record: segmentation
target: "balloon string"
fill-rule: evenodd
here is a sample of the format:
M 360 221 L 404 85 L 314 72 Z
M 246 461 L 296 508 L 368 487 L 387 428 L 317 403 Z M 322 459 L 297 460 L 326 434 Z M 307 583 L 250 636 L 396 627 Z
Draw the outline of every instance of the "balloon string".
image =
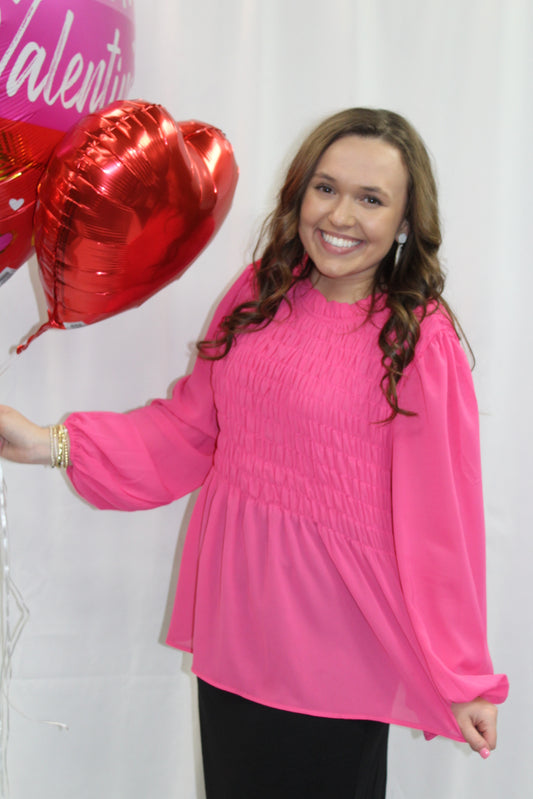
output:
M 7 764 L 7 749 L 9 740 L 10 718 L 9 713 L 10 707 L 26 719 L 33 720 L 10 702 L 9 693 L 14 651 L 29 617 L 29 610 L 19 590 L 13 581 L 10 573 L 8 529 L 6 504 L 6 488 L 1 461 L 0 462 L 0 578 L 1 582 L 0 597 L 1 668 L 0 675 L 0 796 L 5 799 L 9 796 L 9 784 Z M 60 722 L 42 720 L 41 723 L 68 730 L 67 725 Z M 16 608 L 17 614 L 13 618 L 11 610 L 12 602 Z
M 11 661 L 12 653 L 10 634 L 9 599 L 9 585 L 8 534 L 4 477 L 1 462 L 0 465 L 0 528 L 1 534 L 0 557 L 0 578 L 1 582 L 0 601 L 1 664 L 0 679 L 0 787 L 1 797 L 7 797 L 9 793 L 9 785 L 7 769 L 7 747 L 9 736 L 9 703 L 8 699 L 9 683 L 12 667 Z M 17 626 L 19 635 L 22 626 L 19 622 Z
M 26 714 L 19 708 L 9 699 L 8 700 L 10 709 L 14 710 L 15 712 L 23 718 L 34 723 L 37 722 L 37 723 L 49 726 L 56 727 L 61 731 L 68 731 L 69 729 L 68 724 L 58 721 L 42 719 L 37 719 Z
M 28 338 L 26 342 L 16 347 L 16 351 L 17 355 L 26 350 L 30 343 L 47 330 L 53 327 L 58 327 L 57 323 L 54 323 L 51 319 L 45 323 L 32 335 Z
M 0 363 L 0 376 L 2 376 L 9 368 L 15 356 L 12 354 L 2 363 Z

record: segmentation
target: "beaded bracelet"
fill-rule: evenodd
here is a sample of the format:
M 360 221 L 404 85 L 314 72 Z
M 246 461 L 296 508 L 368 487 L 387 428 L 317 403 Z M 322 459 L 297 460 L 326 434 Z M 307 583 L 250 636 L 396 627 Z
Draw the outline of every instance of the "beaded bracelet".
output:
M 49 426 L 50 436 L 50 460 L 52 468 L 58 467 L 67 468 L 70 463 L 70 442 L 67 428 L 61 424 Z

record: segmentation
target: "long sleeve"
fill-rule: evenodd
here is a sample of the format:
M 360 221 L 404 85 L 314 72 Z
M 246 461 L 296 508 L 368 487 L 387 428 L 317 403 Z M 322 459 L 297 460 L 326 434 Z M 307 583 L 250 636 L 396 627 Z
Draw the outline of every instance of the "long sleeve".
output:
M 446 701 L 469 701 L 480 695 L 492 702 L 503 702 L 509 689 L 505 675 L 494 675 L 486 639 L 485 543 L 477 405 L 467 359 L 451 329 L 435 335 L 416 360 L 401 386 L 400 403 L 403 408 L 416 412 L 416 417 L 398 416 L 394 422 L 392 481 L 394 538 L 401 583 L 411 622 L 437 689 Z
M 104 412 L 80 413 L 71 414 L 66 421 L 71 441 L 71 465 L 68 474 L 76 490 L 91 503 L 100 508 L 127 510 L 147 509 L 166 504 L 198 488 L 203 482 L 211 466 L 218 430 L 211 380 L 212 362 L 198 357 L 191 374 L 178 381 L 170 399 L 153 401 L 150 405 L 124 414 Z M 238 303 L 250 296 L 250 267 L 236 281 L 218 306 L 206 337 L 213 338 L 220 322 Z

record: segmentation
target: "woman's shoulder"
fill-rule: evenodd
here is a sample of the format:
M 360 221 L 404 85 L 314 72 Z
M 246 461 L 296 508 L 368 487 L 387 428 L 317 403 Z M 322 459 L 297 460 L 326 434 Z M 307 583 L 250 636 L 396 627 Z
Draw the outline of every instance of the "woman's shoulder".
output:
M 436 301 L 430 301 L 424 310 L 420 308 L 418 312 L 420 324 L 420 338 L 428 339 L 443 333 L 459 338 L 454 321 L 450 312 L 443 304 Z
M 252 262 L 242 269 L 231 285 L 228 292 L 236 296 L 248 295 L 248 297 L 252 297 L 255 291 L 256 273 L 256 265 Z
M 233 280 L 223 295 L 219 303 L 218 310 L 222 310 L 227 313 L 241 303 L 253 299 L 256 291 L 255 286 L 255 271 L 254 264 L 252 263 L 244 268 Z
M 463 352 L 459 333 L 455 323 L 449 311 L 443 304 L 433 301 L 426 307 L 425 312 L 420 309 L 420 334 L 415 351 L 415 359 L 420 360 L 429 349 L 443 349 L 449 352 Z

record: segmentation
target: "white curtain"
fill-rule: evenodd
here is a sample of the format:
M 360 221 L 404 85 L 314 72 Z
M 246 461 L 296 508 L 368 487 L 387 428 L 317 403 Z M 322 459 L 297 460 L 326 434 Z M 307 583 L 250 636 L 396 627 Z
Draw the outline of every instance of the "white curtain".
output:
M 531 622 L 533 549 L 531 532 L 532 414 L 527 398 L 533 396 L 529 307 L 533 286 L 533 267 L 529 253 L 532 225 L 532 66 L 533 4 L 528 0 L 222 0 L 136 0 L 136 76 L 131 96 L 163 104 L 176 120 L 197 119 L 220 126 L 233 145 L 241 174 L 232 210 L 217 237 L 184 275 L 139 308 L 81 330 L 47 332 L 10 363 L 0 379 L 0 401 L 14 406 L 39 423 L 57 422 L 69 411 L 87 409 L 125 410 L 167 393 L 173 381 L 190 367 L 192 348 L 219 296 L 250 257 L 259 224 L 270 208 L 282 170 L 303 134 L 322 117 L 345 107 L 360 105 L 391 108 L 407 116 L 421 133 L 435 160 L 441 199 L 449 300 L 458 314 L 477 358 L 474 374 L 480 404 L 487 524 L 489 638 L 495 669 L 509 673 L 512 694 L 500 712 L 500 746 L 486 762 L 458 744 L 442 739 L 426 742 L 420 734 L 397 728 L 391 732 L 389 799 L 503 799 L 523 799 L 532 795 L 531 752 L 533 698 Z M 79 499 L 57 471 L 5 464 L 12 575 L 31 613 L 14 655 L 8 759 L 11 793 L 15 799 L 174 799 L 203 798 L 194 687 L 189 658 L 163 644 L 192 498 L 155 511 L 132 514 L 96 511 Z M 34 257 L 0 288 L 0 363 L 46 314 Z M 68 731 L 44 724 L 43 720 L 63 722 Z

